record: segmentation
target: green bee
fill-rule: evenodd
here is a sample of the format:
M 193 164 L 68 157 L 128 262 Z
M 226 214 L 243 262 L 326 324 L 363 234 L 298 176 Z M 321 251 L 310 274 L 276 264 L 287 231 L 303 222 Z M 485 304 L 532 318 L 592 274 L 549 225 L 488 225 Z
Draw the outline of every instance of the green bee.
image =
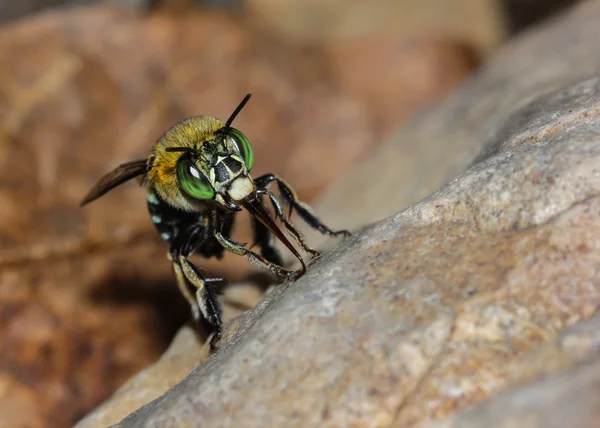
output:
M 266 174 L 253 179 L 250 174 L 254 161 L 253 149 L 244 134 L 230 125 L 250 98 L 249 93 L 224 123 L 212 117 L 200 116 L 187 118 L 170 128 L 154 145 L 147 160 L 138 160 L 121 165 L 100 179 L 81 202 L 82 206 L 98 198 L 117 186 L 135 177 L 142 176 L 147 190 L 147 205 L 152 220 L 161 236 L 170 246 L 168 256 L 171 261 L 179 289 L 191 306 L 193 318 L 197 321 L 205 319 L 215 331 L 211 345 L 213 349 L 221 333 L 221 308 L 217 299 L 218 287 L 225 284 L 225 278 L 207 278 L 187 259 L 195 253 L 207 258 L 221 258 L 225 250 L 244 256 L 256 264 L 271 271 L 280 277 L 287 277 L 294 273 L 283 268 L 281 256 L 274 246 L 274 237 L 279 239 L 302 264 L 296 279 L 306 272 L 305 262 L 283 232 L 264 208 L 263 199 L 269 200 L 276 215 L 303 250 L 313 255 L 319 254 L 305 244 L 302 236 L 288 218 L 294 210 L 311 227 L 331 236 L 349 235 L 348 231 L 332 231 L 319 220 L 305 203 L 299 201 L 295 192 L 283 179 L 273 174 Z M 235 216 L 244 207 L 252 216 L 255 243 L 261 249 L 259 254 L 230 239 Z M 283 202 L 289 206 L 289 215 L 286 214 L 280 201 L 267 187 L 275 181 Z

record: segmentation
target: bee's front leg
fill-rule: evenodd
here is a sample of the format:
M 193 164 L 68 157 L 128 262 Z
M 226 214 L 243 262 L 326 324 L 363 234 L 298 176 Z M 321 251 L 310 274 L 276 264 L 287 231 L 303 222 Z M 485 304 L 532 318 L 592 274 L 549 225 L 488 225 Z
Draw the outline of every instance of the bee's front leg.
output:
M 260 267 L 271 271 L 276 275 L 283 278 L 288 277 L 292 272 L 288 271 L 277 264 L 271 262 L 261 255 L 250 250 L 244 247 L 244 245 L 231 240 L 223 235 L 221 232 L 217 232 L 214 236 L 217 241 L 227 250 L 239 255 L 246 257 L 250 261 Z
M 295 191 L 287 182 L 277 175 L 269 173 L 259 177 L 255 181 L 256 186 L 260 189 L 264 189 L 273 182 L 277 183 L 279 191 L 282 195 L 283 199 L 290 207 L 288 218 L 291 215 L 294 208 L 300 217 L 311 227 L 324 234 L 332 236 L 337 236 L 341 235 L 346 236 L 351 236 L 350 232 L 346 230 L 334 231 L 329 228 L 315 215 L 307 204 L 299 200 Z

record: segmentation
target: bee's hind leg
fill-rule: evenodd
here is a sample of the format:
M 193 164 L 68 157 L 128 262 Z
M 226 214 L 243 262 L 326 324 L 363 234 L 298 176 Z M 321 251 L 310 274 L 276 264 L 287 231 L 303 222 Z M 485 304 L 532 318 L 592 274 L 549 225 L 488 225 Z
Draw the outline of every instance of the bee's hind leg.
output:
M 217 241 L 227 250 L 234 253 L 245 257 L 250 261 L 258 266 L 271 271 L 276 275 L 282 278 L 286 278 L 292 273 L 279 265 L 268 260 L 263 256 L 244 247 L 244 245 L 236 242 L 224 236 L 221 232 L 217 232 L 214 236 Z

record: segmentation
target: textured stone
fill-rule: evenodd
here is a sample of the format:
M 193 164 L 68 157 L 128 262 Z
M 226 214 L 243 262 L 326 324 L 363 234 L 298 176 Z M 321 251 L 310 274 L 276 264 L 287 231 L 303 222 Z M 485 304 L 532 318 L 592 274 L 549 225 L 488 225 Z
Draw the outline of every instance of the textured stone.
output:
M 295 283 L 281 285 L 266 295 L 264 301 L 232 323 L 220 351 L 196 369 L 173 389 L 123 420 L 118 426 L 408 426 L 445 417 L 492 396 L 491 401 L 457 419 L 480 427 L 504 422 L 518 426 L 547 426 L 544 410 L 565 411 L 560 422 L 583 427 L 596 423 L 598 343 L 594 315 L 600 303 L 600 242 L 596 232 L 600 227 L 600 78 L 594 74 L 600 64 L 594 43 L 599 35 L 600 1 L 588 2 L 564 19 L 527 34 L 505 47 L 479 76 L 449 99 L 404 129 L 370 160 L 344 179 L 320 207 L 330 207 L 329 224 L 357 226 L 393 214 L 358 233 L 312 263 L 309 272 Z M 415 163 L 408 171 L 396 164 L 404 153 Z M 524 410 L 523 400 L 531 400 L 532 406 Z M 414 160 L 417 153 L 425 153 L 419 162 Z M 543 369 L 531 361 L 543 362 Z
M 423 428 L 465 428 L 485 426 L 493 428 L 517 427 L 522 428 L 560 428 L 564 427 L 591 428 L 597 426 L 597 410 L 600 403 L 599 375 L 600 371 L 600 338 L 598 333 L 600 326 L 600 316 L 597 312 L 593 317 L 568 328 L 554 340 L 535 351 L 525 356 L 524 361 L 511 376 L 515 379 L 516 385 L 504 392 L 472 408 L 442 420 L 419 425 Z M 526 383 L 528 379 L 535 379 Z
M 564 372 L 554 374 L 543 379 L 532 385 L 527 385 L 518 389 L 510 390 L 491 401 L 476 407 L 447 421 L 425 424 L 422 428 L 472 428 L 481 427 L 484 421 L 486 427 L 495 428 L 561 428 L 565 427 L 582 428 L 594 428 L 598 426 L 597 411 L 600 401 L 599 383 L 600 363 L 596 358 L 595 360 Z

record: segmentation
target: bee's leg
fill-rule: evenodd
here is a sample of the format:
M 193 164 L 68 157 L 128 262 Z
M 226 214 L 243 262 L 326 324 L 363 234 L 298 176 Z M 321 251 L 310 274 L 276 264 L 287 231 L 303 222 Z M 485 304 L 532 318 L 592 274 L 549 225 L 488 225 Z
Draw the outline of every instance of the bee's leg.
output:
M 215 333 L 211 341 L 211 347 L 214 351 L 216 341 L 218 341 L 221 335 L 222 323 L 222 309 L 217 297 L 217 290 L 215 286 L 227 282 L 222 278 L 205 278 L 193 264 L 186 259 L 182 254 L 179 259 L 179 264 L 186 280 L 196 288 L 196 306 L 204 319 L 212 326 Z
M 334 231 L 329 228 L 320 221 L 307 204 L 299 200 L 293 188 L 280 177 L 274 174 L 269 173 L 255 179 L 255 183 L 258 188 L 266 189 L 267 186 L 274 181 L 277 182 L 278 188 L 284 200 L 290 207 L 289 217 L 295 208 L 299 216 L 311 227 L 324 234 L 332 236 L 338 236 L 340 235 L 349 236 L 350 232 L 346 230 Z
M 260 249 L 260 253 L 265 259 L 280 266 L 283 266 L 283 261 L 279 252 L 274 245 L 274 236 L 259 220 L 252 216 L 252 223 L 254 238 L 253 246 L 257 245 Z
M 269 261 L 263 256 L 244 247 L 244 244 L 237 243 L 226 237 L 219 231 L 215 233 L 214 237 L 225 249 L 234 253 L 245 257 L 253 263 L 263 268 L 270 270 L 279 277 L 286 277 L 292 273 L 286 270 L 277 264 Z
M 190 305 L 193 319 L 197 323 L 199 323 L 201 319 L 201 314 L 198 303 L 194 295 L 191 291 L 189 287 L 189 283 L 187 281 L 180 265 L 178 262 L 173 261 L 172 265 L 178 287 L 181 293 Z
M 195 225 L 181 230 L 174 228 L 170 229 L 173 231 L 177 230 L 177 234 L 172 234 L 172 238 L 171 245 L 168 257 L 172 262 L 172 266 L 178 287 L 181 293 L 191 306 L 191 310 L 194 321 L 198 323 L 202 317 L 194 294 L 190 289 L 190 283 L 186 278 L 180 262 L 180 258 L 182 254 L 189 255 L 193 250 L 192 242 L 198 240 L 204 228 L 203 225 Z
M 173 268 L 180 291 L 191 305 L 193 318 L 198 323 L 202 317 L 212 326 L 215 333 L 211 341 L 211 348 L 215 350 L 215 342 L 220 338 L 222 322 L 221 315 L 222 311 L 218 300 L 215 285 L 226 281 L 221 278 L 205 278 L 196 267 L 187 259 L 199 245 L 206 241 L 208 234 L 207 224 L 196 224 L 178 233 L 173 242 L 169 256 L 173 263 Z M 190 284 L 195 290 L 195 296 L 191 289 Z
M 297 230 L 295 226 L 288 218 L 285 213 L 281 204 L 274 194 L 266 189 L 258 189 L 257 193 L 260 195 L 267 195 L 271 202 L 276 214 L 281 220 L 284 224 L 286 228 L 293 236 L 295 240 L 298 244 L 301 247 L 307 252 L 315 256 L 319 254 L 317 251 L 308 246 L 305 242 L 303 235 Z

